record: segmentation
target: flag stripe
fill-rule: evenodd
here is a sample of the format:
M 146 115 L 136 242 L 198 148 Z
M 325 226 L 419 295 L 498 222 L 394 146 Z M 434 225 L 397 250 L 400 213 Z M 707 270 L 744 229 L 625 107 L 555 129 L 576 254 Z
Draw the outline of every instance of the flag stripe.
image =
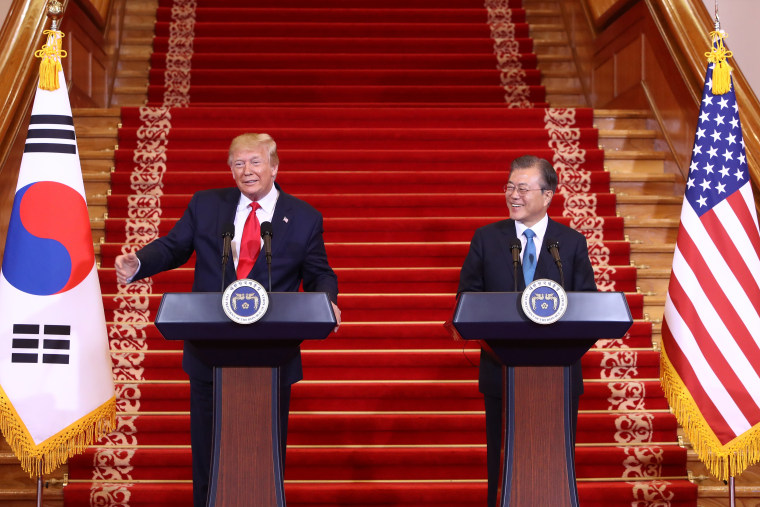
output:
M 720 281 L 720 292 L 731 295 L 724 304 L 733 307 L 750 334 L 756 329 L 760 329 L 760 316 L 757 309 L 745 295 L 741 283 L 733 270 L 732 266 L 742 262 L 731 259 L 728 263 L 722 252 L 713 241 L 713 237 L 703 226 L 705 220 L 709 220 L 712 212 L 705 213 L 701 218 L 696 215 L 688 204 L 682 210 L 681 219 L 681 229 L 677 239 L 679 251 L 686 235 L 694 242 L 690 251 L 698 253 L 702 259 L 710 259 L 701 268 L 712 272 L 716 279 Z M 714 319 L 720 319 L 721 309 L 704 308 L 703 311 L 716 311 L 717 315 L 710 315 Z M 680 268 L 679 259 L 674 257 L 674 273 Z M 750 336 L 741 342 L 748 342 L 753 343 L 754 339 Z M 713 294 L 713 291 L 700 291 L 701 294 Z M 728 336 L 724 331 L 716 330 L 722 336 Z M 732 341 L 725 346 L 734 346 L 736 342 Z M 750 345 L 751 350 L 756 350 L 757 345 Z M 740 361 L 746 362 L 746 358 L 740 357 Z M 682 278 L 680 283 L 685 284 Z M 686 253 L 681 251 L 681 256 Z M 756 370 L 760 373 L 760 367 Z M 724 206 L 723 203 L 717 206 Z
M 668 297 L 666 303 L 666 313 L 669 306 L 674 314 L 663 322 L 662 331 L 663 345 L 670 360 L 684 385 L 688 387 L 689 392 L 704 418 L 710 421 L 711 429 L 721 442 L 727 442 L 734 438 L 735 434 L 729 424 L 713 401 L 714 401 L 703 388 L 703 384 L 698 379 L 692 363 L 690 363 L 681 345 L 690 336 L 690 331 L 684 322 L 672 307 L 672 300 Z
M 44 334 L 53 335 L 70 335 L 71 326 L 67 325 L 44 325 Z
M 751 426 L 743 412 L 729 391 L 737 386 L 736 378 L 727 381 L 728 374 L 720 378 L 712 364 L 723 365 L 725 360 L 720 350 L 717 349 L 705 324 L 709 325 L 714 316 L 701 315 L 697 308 L 704 309 L 695 298 L 694 291 L 687 296 L 679 278 L 670 282 L 668 301 L 672 304 L 672 311 L 667 313 L 668 321 L 674 333 L 674 339 L 679 345 L 690 368 L 699 373 L 694 375 L 695 380 L 699 381 L 702 387 L 729 425 L 731 429 L 730 438 L 734 437 Z M 683 363 L 673 362 L 674 367 L 683 379 Z M 704 414 L 703 399 L 692 394 L 699 408 Z M 744 387 L 739 385 L 738 389 L 745 391 L 745 396 L 739 397 L 745 399 L 749 398 Z M 685 273 L 680 276 L 688 278 Z
M 43 364 L 69 364 L 69 356 L 67 355 L 43 354 Z
M 13 334 L 39 334 L 39 330 L 40 326 L 35 324 L 13 324 Z
M 30 348 L 37 349 L 39 346 L 39 339 L 28 339 L 14 338 L 12 341 L 12 348 Z
M 20 353 L 13 353 L 11 359 L 11 363 L 38 363 L 38 354 Z
M 76 145 L 70 145 L 47 143 L 29 143 L 25 145 L 24 153 L 55 153 L 76 155 Z
M 43 342 L 43 349 L 60 350 L 70 350 L 70 340 L 63 340 L 45 339 Z
M 715 316 L 720 322 L 714 322 L 703 306 L 701 315 L 697 313 L 693 305 L 689 305 L 689 310 L 696 312 L 690 316 L 695 320 L 688 320 L 681 309 L 687 304 L 678 299 L 674 303 L 684 320 L 691 323 L 690 328 L 705 359 L 732 396 L 749 421 L 760 421 L 760 374 L 746 358 L 746 348 L 740 350 L 739 345 L 731 337 L 742 337 L 743 341 L 751 340 L 751 335 L 710 270 L 703 257 L 699 255 L 699 251 L 688 235 L 684 235 L 679 239 L 678 252 L 686 262 L 683 266 L 675 267 L 679 275 L 688 281 L 684 274 L 688 268 L 695 278 L 699 287 L 710 301 L 717 312 Z M 671 280 L 672 291 L 685 291 L 673 295 L 674 300 L 679 295 L 687 296 L 686 287 L 681 285 L 677 275 L 675 282 Z M 689 292 L 690 301 L 695 305 L 699 303 L 700 295 Z M 724 326 L 724 333 L 718 330 L 719 323 Z M 696 325 L 708 322 L 705 327 Z M 733 368 L 742 364 L 745 368 Z M 754 353 L 760 352 L 755 346 Z M 757 390 L 753 390 L 752 386 L 756 386 Z M 712 329 L 708 334 L 707 328 Z
M 760 389 L 760 364 L 751 364 L 746 357 L 760 357 L 760 349 L 753 339 L 751 331 L 753 325 L 760 325 L 760 319 L 756 310 L 747 304 L 746 297 L 736 301 L 736 294 L 742 293 L 739 283 L 729 270 L 722 277 L 720 271 L 712 272 L 711 266 L 720 266 L 716 255 L 708 262 L 703 255 L 708 249 L 704 243 L 702 252 L 687 234 L 679 238 L 679 251 L 694 274 L 703 292 L 715 311 L 715 318 L 719 319 L 725 330 L 718 328 L 717 323 L 713 328 L 713 341 L 720 341 L 725 354 L 730 354 L 733 367 L 742 366 L 748 373 L 745 383 L 755 385 Z M 700 219 L 704 221 L 707 217 L 711 217 L 713 213 L 706 213 Z M 760 405 L 760 391 L 755 403 Z M 750 370 L 755 372 L 754 376 L 749 375 Z M 726 293 L 734 295 L 732 299 Z M 738 261 L 735 266 L 742 262 Z
M 751 250 L 743 256 L 733 238 L 739 241 L 749 239 L 743 234 L 739 234 L 738 231 L 746 231 L 748 226 L 753 227 L 752 221 L 748 224 L 741 222 L 735 213 L 734 204 L 741 205 L 743 201 L 732 196 L 718 206 L 711 212 L 704 214 L 701 218 L 709 235 L 716 245 L 720 245 L 720 253 L 730 267 L 730 271 L 741 286 L 736 288 L 750 301 L 755 300 L 760 300 L 760 289 L 752 271 L 759 272 L 760 266 L 757 255 L 753 255 Z M 752 310 L 751 305 L 748 310 Z M 757 311 L 753 312 L 757 315 Z
M 32 115 L 30 119 L 30 125 L 45 124 L 56 124 L 73 126 L 74 125 L 72 116 L 64 115 L 42 114 L 43 115 L 38 114 L 36 115 Z
M 32 139 L 49 138 L 53 139 L 76 140 L 75 133 L 73 130 L 49 129 L 34 129 L 28 131 L 27 139 Z

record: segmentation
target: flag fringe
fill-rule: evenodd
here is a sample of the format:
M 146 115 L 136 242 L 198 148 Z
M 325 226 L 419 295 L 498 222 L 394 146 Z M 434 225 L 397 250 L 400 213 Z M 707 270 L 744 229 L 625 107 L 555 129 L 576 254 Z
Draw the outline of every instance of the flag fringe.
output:
M 56 90 L 60 87 L 59 76 L 59 72 L 62 70 L 61 59 L 67 56 L 67 52 L 62 49 L 62 39 L 64 36 L 63 32 L 56 30 L 46 30 L 42 33 L 48 35 L 47 43 L 42 46 L 42 49 L 35 51 L 34 56 L 42 59 L 40 64 L 39 77 L 39 89 L 51 91 Z
M 719 480 L 723 480 L 740 475 L 746 469 L 760 461 L 760 423 L 723 446 L 720 442 L 699 410 L 695 401 L 670 361 L 664 347 L 661 351 L 661 383 L 664 394 L 685 434 L 692 444 L 698 456 L 709 472 Z
M 726 49 L 722 40 L 728 35 L 721 31 L 714 31 L 710 33 L 713 43 L 711 52 L 704 53 L 709 63 L 713 63 L 712 84 L 712 93 L 715 95 L 722 95 L 731 91 L 731 72 L 732 68 L 728 63 L 726 59 L 732 57 L 732 52 Z
M 35 445 L 29 432 L 2 388 L 0 386 L 0 428 L 9 445 L 20 461 L 22 469 L 33 478 L 46 474 L 50 474 L 71 457 L 83 451 L 101 437 L 115 429 L 116 425 L 116 403 L 115 396 L 96 409 L 38 445 Z

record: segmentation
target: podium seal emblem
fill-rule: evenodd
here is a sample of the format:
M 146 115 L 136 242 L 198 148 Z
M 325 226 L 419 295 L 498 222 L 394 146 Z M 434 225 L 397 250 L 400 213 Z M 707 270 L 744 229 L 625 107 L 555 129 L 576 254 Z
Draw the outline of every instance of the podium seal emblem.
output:
M 567 308 L 567 297 L 566 293 L 559 283 L 549 279 L 537 279 L 530 283 L 523 292 L 521 299 L 522 308 L 526 316 L 533 322 L 544 325 L 551 324 L 559 320 L 564 314 Z
M 226 315 L 234 322 L 241 324 L 251 324 L 261 319 L 267 311 L 269 303 L 268 294 L 262 285 L 257 281 L 250 279 L 240 279 L 229 285 L 222 295 L 222 308 Z

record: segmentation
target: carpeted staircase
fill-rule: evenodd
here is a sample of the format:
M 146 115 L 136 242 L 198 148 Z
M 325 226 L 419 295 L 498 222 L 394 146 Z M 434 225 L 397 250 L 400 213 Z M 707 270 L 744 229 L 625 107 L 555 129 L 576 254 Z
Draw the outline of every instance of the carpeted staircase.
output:
M 126 287 L 115 285 L 113 258 L 167 232 L 176 221 L 195 190 L 233 184 L 225 160 L 230 138 L 243 131 L 268 132 L 277 140 L 281 161 L 278 183 L 323 211 L 329 259 L 338 274 L 344 325 L 324 343 L 303 345 L 305 380 L 293 387 L 285 489 L 289 506 L 475 506 L 485 504 L 485 437 L 482 399 L 477 390 L 477 349 L 452 340 L 441 325 L 453 309 L 459 270 L 475 228 L 507 216 L 502 188 L 510 159 L 528 152 L 550 159 L 560 172 L 561 188 L 550 211 L 557 220 L 577 228 L 587 236 L 600 290 L 625 291 L 636 323 L 623 340 L 601 340 L 583 359 L 586 395 L 582 396 L 575 457 L 582 506 L 696 505 L 696 486 L 686 481 L 686 450 L 677 445 L 677 424 L 669 412 L 658 383 L 658 354 L 652 347 L 652 324 L 643 319 L 644 295 L 637 293 L 637 275 L 611 189 L 591 109 L 550 109 L 520 1 L 436 0 L 325 0 L 317 6 L 307 0 L 267 2 L 162 0 L 158 10 L 147 107 L 124 107 L 101 254 L 101 277 L 119 393 L 119 430 L 70 463 L 70 484 L 65 489 L 66 505 L 187 505 L 191 503 L 188 387 L 177 345 L 162 340 L 152 323 L 162 292 L 190 290 L 192 265 Z

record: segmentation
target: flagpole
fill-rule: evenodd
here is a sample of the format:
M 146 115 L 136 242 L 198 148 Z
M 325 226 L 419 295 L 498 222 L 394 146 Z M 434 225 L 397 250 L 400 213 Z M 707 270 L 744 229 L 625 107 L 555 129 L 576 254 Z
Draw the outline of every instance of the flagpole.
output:
M 735 488 L 735 477 L 731 476 L 728 480 L 729 498 L 729 503 L 730 507 L 736 507 Z M 715 0 L 714 4 L 715 20 L 714 26 L 716 32 L 720 32 L 721 28 L 720 26 L 719 11 L 719 0 Z
M 42 484 L 43 471 L 42 473 L 43 460 L 40 458 L 37 476 L 37 507 L 42 507 L 42 497 L 43 491 Z

